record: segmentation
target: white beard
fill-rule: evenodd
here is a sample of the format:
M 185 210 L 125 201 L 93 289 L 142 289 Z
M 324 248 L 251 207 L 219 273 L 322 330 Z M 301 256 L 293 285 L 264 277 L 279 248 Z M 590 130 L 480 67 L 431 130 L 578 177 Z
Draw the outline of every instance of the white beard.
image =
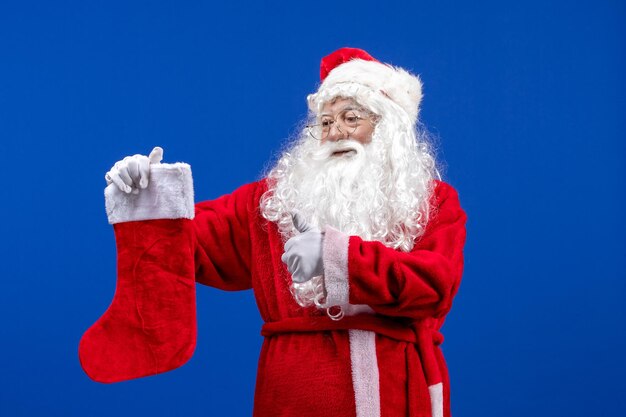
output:
M 370 241 L 372 233 L 371 221 L 370 217 L 373 213 L 374 202 L 384 196 L 378 195 L 375 180 L 381 164 L 374 161 L 375 157 L 370 150 L 358 142 L 350 140 L 325 144 L 310 150 L 310 154 L 298 164 L 294 166 L 290 176 L 283 185 L 293 185 L 294 197 L 290 204 L 292 211 L 301 213 L 310 224 L 321 229 L 328 225 L 350 235 L 358 235 Z M 347 153 L 332 155 L 342 151 Z
M 266 219 L 276 222 L 285 241 L 297 233 L 290 218 L 293 212 L 301 213 L 308 223 L 323 230 L 325 226 L 330 226 L 346 234 L 359 236 L 365 240 L 375 240 L 395 249 L 411 251 L 416 239 L 421 235 L 428 220 L 429 206 L 428 201 L 433 185 L 434 161 L 427 148 L 415 145 L 415 136 L 406 140 L 400 140 L 401 145 L 391 146 L 388 141 L 380 140 L 375 133 L 371 143 L 364 145 L 352 140 L 344 140 L 322 144 L 305 137 L 285 153 L 268 175 L 268 190 L 261 199 L 261 212 Z M 349 152 L 341 155 L 332 155 L 341 150 Z

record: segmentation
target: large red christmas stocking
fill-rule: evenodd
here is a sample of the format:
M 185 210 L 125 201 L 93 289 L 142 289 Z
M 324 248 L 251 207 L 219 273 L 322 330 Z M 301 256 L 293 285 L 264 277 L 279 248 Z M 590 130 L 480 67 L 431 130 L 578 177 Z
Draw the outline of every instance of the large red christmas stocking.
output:
M 79 356 L 82 367 L 89 377 L 98 382 L 111 383 L 165 372 L 181 366 L 192 356 L 196 341 L 195 281 L 193 258 L 193 232 L 191 219 L 194 215 L 193 190 L 190 167 L 186 164 L 151 164 L 149 187 L 136 194 L 126 194 L 112 184 L 105 189 L 105 199 L 109 221 L 114 227 L 118 256 L 118 270 L 117 285 L 113 301 L 105 313 L 82 337 L 79 347 Z

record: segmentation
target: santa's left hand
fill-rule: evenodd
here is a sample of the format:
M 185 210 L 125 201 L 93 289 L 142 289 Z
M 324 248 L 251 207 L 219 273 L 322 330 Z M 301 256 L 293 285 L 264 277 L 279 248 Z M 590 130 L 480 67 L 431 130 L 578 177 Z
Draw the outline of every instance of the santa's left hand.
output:
M 293 282 L 298 283 L 303 283 L 315 277 L 323 274 L 322 246 L 323 244 L 323 233 L 318 229 L 309 225 L 298 213 L 293 215 L 293 221 L 295 228 L 301 233 L 293 237 L 286 242 L 284 247 L 285 251 L 281 259 L 287 266 L 288 271 L 291 273 Z

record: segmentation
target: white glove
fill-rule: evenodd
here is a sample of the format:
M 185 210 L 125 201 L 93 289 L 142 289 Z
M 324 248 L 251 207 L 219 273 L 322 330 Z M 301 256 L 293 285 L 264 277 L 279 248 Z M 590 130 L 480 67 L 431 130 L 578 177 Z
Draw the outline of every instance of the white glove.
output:
M 295 228 L 301 233 L 293 237 L 286 242 L 284 247 L 285 251 L 281 259 L 291 274 L 294 283 L 303 283 L 315 277 L 323 274 L 323 261 L 322 256 L 323 234 L 320 230 L 309 225 L 298 213 L 293 215 L 293 221 Z
M 159 164 L 163 157 L 163 149 L 160 147 L 154 147 L 149 156 L 140 155 L 138 154 L 126 157 L 122 160 L 115 163 L 113 167 L 106 173 L 105 178 L 108 184 L 114 183 L 122 192 L 131 193 L 138 194 L 139 188 L 144 189 L 149 185 L 150 164 Z

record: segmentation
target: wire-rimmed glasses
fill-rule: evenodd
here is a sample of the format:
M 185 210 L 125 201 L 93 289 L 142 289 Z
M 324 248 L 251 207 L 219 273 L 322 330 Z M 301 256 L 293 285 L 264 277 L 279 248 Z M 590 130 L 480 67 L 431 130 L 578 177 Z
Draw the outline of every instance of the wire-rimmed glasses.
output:
M 315 139 L 320 140 L 324 140 L 329 136 L 333 126 L 342 134 L 349 136 L 354 133 L 361 124 L 365 122 L 371 122 L 370 115 L 365 113 L 365 112 L 353 109 L 345 109 L 338 113 L 334 118 L 329 115 L 325 115 L 320 118 L 318 123 L 306 126 L 310 135 Z

